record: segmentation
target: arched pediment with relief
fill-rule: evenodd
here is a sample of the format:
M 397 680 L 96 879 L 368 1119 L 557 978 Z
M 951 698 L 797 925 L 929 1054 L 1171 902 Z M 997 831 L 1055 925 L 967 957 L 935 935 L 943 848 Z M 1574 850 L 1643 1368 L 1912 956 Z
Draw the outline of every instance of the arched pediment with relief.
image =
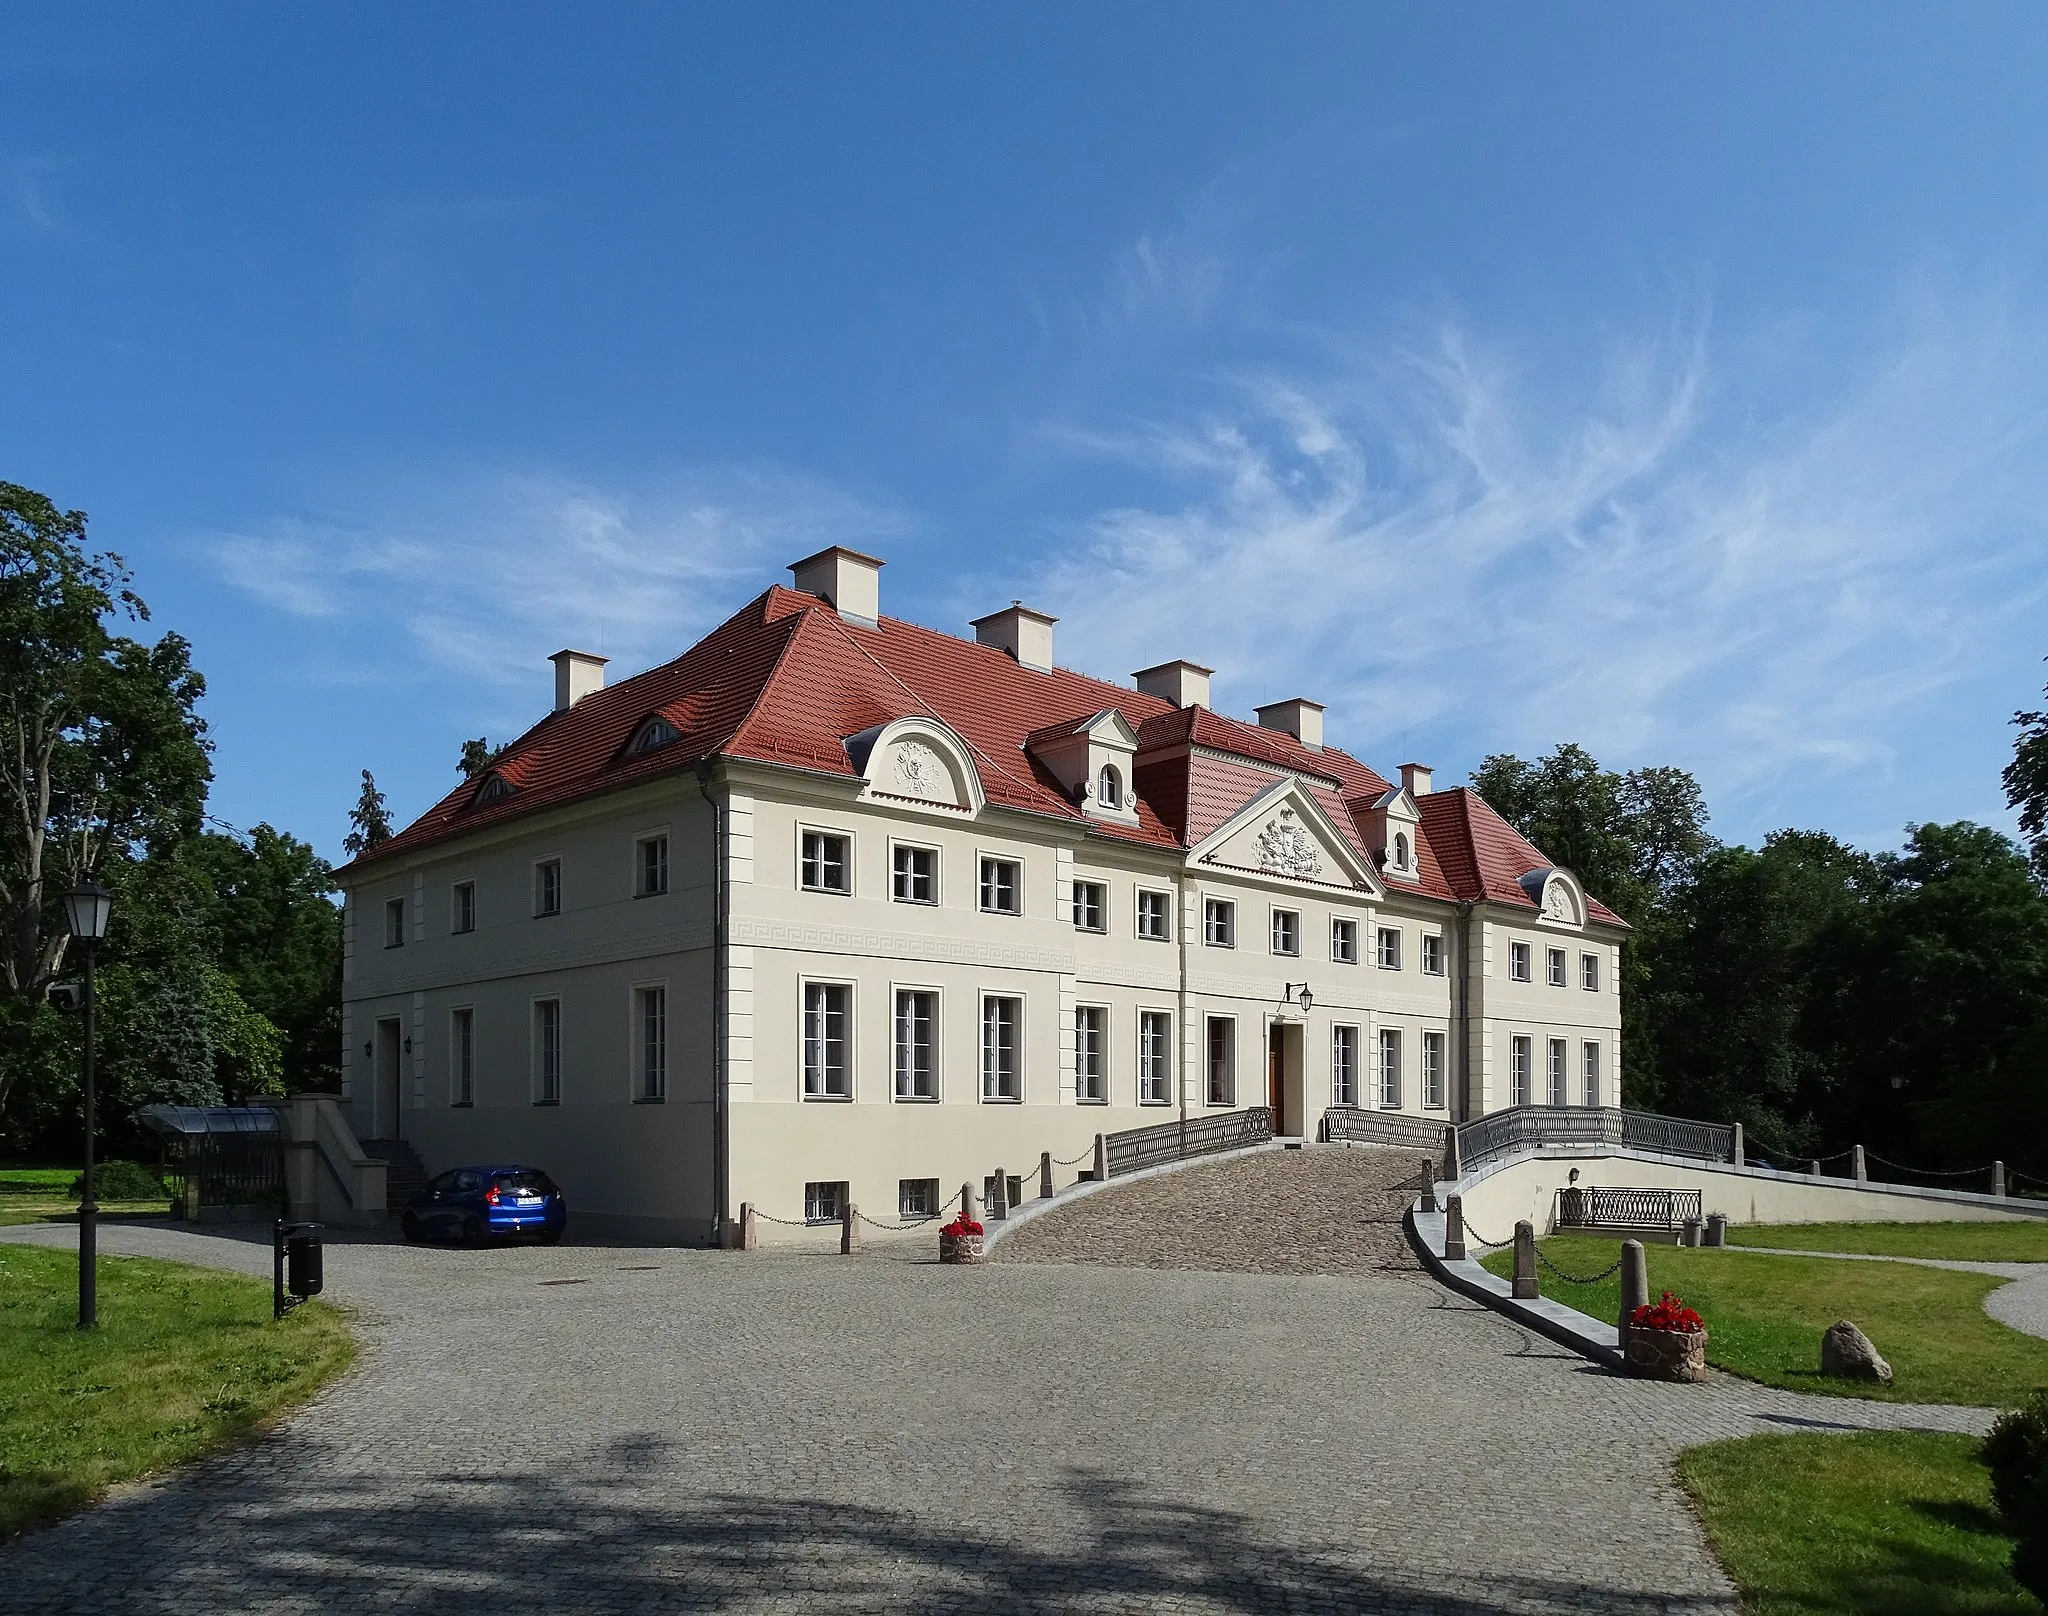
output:
M 1380 882 L 1311 794 L 1294 781 L 1286 779 L 1261 792 L 1189 853 L 1191 862 L 1279 878 L 1381 892 Z
M 1562 926 L 1579 927 L 1585 924 L 1587 912 L 1584 891 L 1570 872 L 1556 867 L 1545 867 L 1527 872 L 1519 878 L 1519 884 L 1537 907 L 1539 916 L 1543 921 Z
M 950 727 L 937 720 L 920 716 L 898 719 L 846 739 L 849 758 L 866 783 L 868 792 L 942 809 L 978 813 L 985 801 L 979 776 L 966 745 Z

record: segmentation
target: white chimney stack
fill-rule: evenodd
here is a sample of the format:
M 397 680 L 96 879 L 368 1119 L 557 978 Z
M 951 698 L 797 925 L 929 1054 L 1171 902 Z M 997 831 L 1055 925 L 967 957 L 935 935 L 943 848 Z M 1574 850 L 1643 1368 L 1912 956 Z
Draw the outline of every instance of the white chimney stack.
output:
M 1411 796 L 1419 798 L 1432 792 L 1433 767 L 1414 763 L 1405 763 L 1400 766 L 1399 771 L 1403 786 Z
M 841 546 L 833 546 L 790 565 L 796 591 L 820 597 L 836 608 L 842 619 L 871 629 L 879 625 L 879 572 L 885 562 Z
M 1210 680 L 1213 670 L 1185 660 L 1175 660 L 1139 671 L 1133 675 L 1137 689 L 1141 692 L 1167 701 L 1178 708 L 1210 705 Z
M 1260 726 L 1291 734 L 1305 746 L 1319 751 L 1323 745 L 1325 707 L 1321 704 L 1304 698 L 1294 698 L 1257 707 L 1256 714 Z
M 1057 619 L 1012 601 L 1010 607 L 972 621 L 977 642 L 1007 652 L 1021 666 L 1042 672 L 1053 672 L 1053 627 Z
M 554 711 L 568 710 L 585 697 L 604 688 L 604 667 L 609 659 L 592 653 L 571 649 L 563 649 L 550 658 L 555 670 L 555 688 Z

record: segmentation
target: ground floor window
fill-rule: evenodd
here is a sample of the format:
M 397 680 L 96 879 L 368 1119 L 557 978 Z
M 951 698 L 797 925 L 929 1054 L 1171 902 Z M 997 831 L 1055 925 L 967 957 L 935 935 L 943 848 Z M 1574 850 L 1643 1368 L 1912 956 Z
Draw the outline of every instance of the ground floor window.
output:
M 830 1223 L 843 1221 L 848 1198 L 848 1184 L 844 1181 L 829 1182 L 813 1181 L 805 1185 L 805 1218 L 808 1223 Z
M 1511 1038 L 1510 1089 L 1510 1106 L 1527 1106 L 1530 1102 L 1530 1089 L 1532 1073 L 1532 1045 L 1530 1037 L 1517 1035 Z
M 1207 1103 L 1212 1106 L 1230 1106 L 1235 1104 L 1236 1021 L 1232 1018 L 1210 1017 L 1207 1022 Z
M 1107 1008 L 1100 1006 L 1077 1006 L 1075 1013 L 1075 1047 L 1076 1099 L 1084 1103 L 1105 1103 L 1106 1097 Z
M 1554 1106 L 1568 1105 L 1567 1082 L 1567 1042 L 1562 1039 L 1551 1039 L 1548 1048 L 1548 1103 Z
M 1440 1032 L 1426 1032 L 1422 1039 L 1422 1078 L 1424 1107 L 1428 1109 L 1441 1109 L 1445 1107 L 1445 1072 L 1446 1036 Z
M 1340 1025 L 1333 1028 L 1332 1059 L 1332 1104 L 1340 1106 L 1356 1106 L 1358 1098 L 1358 1029 L 1354 1026 Z
M 1382 1108 L 1397 1109 L 1403 1104 L 1402 1038 L 1399 1030 L 1382 1029 L 1378 1035 L 1379 1057 L 1379 1103 Z
M 561 1079 L 561 1005 L 559 999 L 545 999 L 535 1003 L 535 1048 L 537 1072 L 537 1099 L 541 1104 L 556 1104 L 560 1101 Z
M 985 1101 L 1011 1102 L 1021 1100 L 1021 1035 L 1022 1001 L 1016 998 L 991 996 L 984 999 L 982 1009 L 982 1096 Z
M 666 1097 L 666 987 L 656 986 L 636 990 L 639 1051 L 639 1098 L 644 1101 L 660 1101 Z
M 938 1210 L 938 1179 L 902 1179 L 899 1184 L 899 1217 L 905 1219 L 936 1217 Z
M 849 1053 L 851 990 L 846 984 L 808 983 L 804 985 L 803 1012 L 803 1096 L 808 1099 L 843 1099 L 851 1097 Z
M 1594 1041 L 1586 1041 L 1583 1047 L 1583 1076 L 1585 1105 L 1598 1108 L 1601 1104 L 1600 1065 L 1600 1045 Z
M 465 1006 L 451 1011 L 451 1103 L 460 1106 L 473 1105 L 474 1096 L 474 1010 Z
M 1140 1105 L 1164 1105 L 1170 1103 L 1171 1063 L 1171 1015 L 1161 1011 L 1141 1011 L 1139 1016 L 1138 1097 Z
M 895 997 L 894 1042 L 894 1067 L 895 1097 L 900 1100 L 936 1100 L 936 1026 L 938 1010 L 938 993 L 927 990 L 899 990 Z

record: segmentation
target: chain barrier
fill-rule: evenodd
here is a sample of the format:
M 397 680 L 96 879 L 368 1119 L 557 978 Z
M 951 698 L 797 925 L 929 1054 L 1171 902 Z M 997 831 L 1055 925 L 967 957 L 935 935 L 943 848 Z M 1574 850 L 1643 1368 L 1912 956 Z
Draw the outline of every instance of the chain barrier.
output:
M 1537 1245 L 1535 1254 L 1539 1263 L 1564 1283 L 1577 1286 L 1589 1286 L 1601 1283 L 1618 1272 L 1623 1263 L 1619 1257 L 1616 1262 L 1599 1274 L 1591 1277 L 1581 1277 L 1569 1274 L 1561 1269 Z
M 915 1217 L 899 1223 L 890 1223 L 875 1219 L 857 1210 L 855 1216 L 862 1222 L 874 1228 L 891 1232 L 901 1232 L 918 1229 L 944 1218 L 961 1198 L 961 1193 L 957 1192 L 931 1214 Z
M 1991 1169 L 1988 1163 L 1978 1168 L 1955 1170 L 1922 1169 L 1903 1165 L 1878 1156 L 1866 1148 L 1865 1153 L 1866 1160 L 1899 1171 L 1925 1177 L 1950 1178 L 1972 1177 L 1989 1173 Z
M 1469 1223 L 1463 1223 L 1464 1235 L 1468 1242 L 1490 1249 L 1506 1249 L 1512 1245 L 1514 1241 L 1502 1242 L 1495 1242 L 1489 1241 L 1477 1235 L 1470 1227 Z
M 752 1212 L 756 1219 L 786 1227 L 803 1228 L 823 1228 L 837 1225 L 841 1219 L 809 1219 L 791 1220 L 779 1218 L 761 1211 L 758 1207 L 753 1207 Z
M 1092 1161 L 1094 1150 L 1092 1145 L 1076 1158 L 1068 1159 L 1054 1159 L 1054 1165 L 1064 1167 L 1075 1166 L 1085 1161 Z

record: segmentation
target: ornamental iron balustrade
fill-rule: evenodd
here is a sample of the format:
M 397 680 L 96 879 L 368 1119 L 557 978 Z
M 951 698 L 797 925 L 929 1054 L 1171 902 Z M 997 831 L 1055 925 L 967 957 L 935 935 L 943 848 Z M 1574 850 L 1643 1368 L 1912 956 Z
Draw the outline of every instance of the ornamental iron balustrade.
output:
M 1718 1125 L 1613 1108 L 1524 1106 L 1493 1113 L 1457 1128 L 1460 1161 L 1465 1169 L 1512 1151 L 1567 1146 L 1613 1146 L 1710 1161 L 1731 1161 L 1736 1130 L 1730 1125 Z
M 1425 1118 L 1348 1106 L 1333 1106 L 1324 1113 L 1325 1136 L 1329 1142 L 1387 1145 L 1441 1153 L 1449 1124 Z
M 1271 1108 L 1253 1107 L 1237 1111 L 1202 1116 L 1109 1134 L 1104 1137 L 1105 1167 L 1110 1179 L 1177 1160 L 1268 1143 L 1273 1137 Z
M 1556 1222 L 1559 1228 L 1613 1227 L 1678 1229 L 1689 1220 L 1702 1218 L 1702 1191 L 1582 1186 L 1559 1190 Z

